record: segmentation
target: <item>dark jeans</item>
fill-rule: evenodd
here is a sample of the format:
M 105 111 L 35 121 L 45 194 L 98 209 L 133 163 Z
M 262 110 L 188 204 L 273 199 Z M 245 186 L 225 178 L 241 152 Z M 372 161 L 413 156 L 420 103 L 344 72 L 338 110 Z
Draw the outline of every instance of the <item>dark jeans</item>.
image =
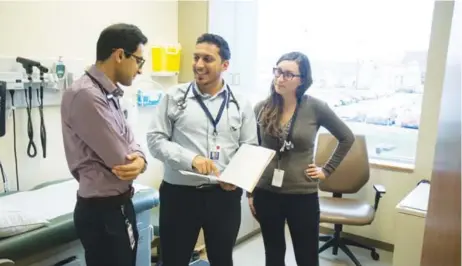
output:
M 87 199 L 78 197 L 74 213 L 74 222 L 77 234 L 83 245 L 85 252 L 86 266 L 135 266 L 138 240 L 138 236 L 136 216 L 130 197 L 123 199 L 120 195 L 115 197 Z M 134 236 L 136 241 L 135 248 L 132 250 L 129 239 L 125 217 L 127 217 L 133 229 Z M 122 214 L 122 205 L 124 209 Z
M 242 190 L 239 188 L 233 191 L 226 191 L 217 186 L 200 189 L 194 187 L 173 185 L 164 181 L 161 185 L 160 190 L 160 213 L 159 215 L 161 258 L 163 266 L 185 266 L 189 265 L 190 258 L 195 246 L 201 228 L 203 229 L 208 260 L 212 266 L 233 266 L 232 253 L 240 227 L 241 213 L 241 202 Z
M 260 224 L 265 248 L 266 266 L 284 266 L 286 246 L 285 237 L 285 223 L 287 222 L 292 240 L 296 261 L 298 266 L 319 266 L 318 254 L 319 242 L 319 223 L 320 215 L 318 194 L 282 194 L 266 191 L 258 188 L 254 193 L 254 205 L 256 213 L 256 217 Z

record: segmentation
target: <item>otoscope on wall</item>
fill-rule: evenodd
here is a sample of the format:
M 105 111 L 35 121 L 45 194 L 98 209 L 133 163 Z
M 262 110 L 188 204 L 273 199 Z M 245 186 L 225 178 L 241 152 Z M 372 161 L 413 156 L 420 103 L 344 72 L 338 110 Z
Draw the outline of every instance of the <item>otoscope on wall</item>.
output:
M 28 89 L 25 89 L 25 98 L 27 107 L 26 107 L 28 118 L 28 133 L 29 141 L 27 149 L 27 153 L 29 157 L 34 158 L 37 154 L 37 149 L 33 139 L 33 135 L 32 112 L 32 81 L 33 67 L 39 68 L 40 76 L 40 81 L 41 79 L 40 87 L 37 91 L 37 98 L 39 105 L 40 121 L 40 134 L 43 154 L 43 158 L 46 158 L 46 129 L 44 120 L 43 107 L 43 100 L 44 78 L 44 73 L 48 73 L 48 68 L 44 67 L 38 62 L 27 58 L 17 57 L 16 62 L 20 63 L 26 71 L 28 78 L 29 84 Z

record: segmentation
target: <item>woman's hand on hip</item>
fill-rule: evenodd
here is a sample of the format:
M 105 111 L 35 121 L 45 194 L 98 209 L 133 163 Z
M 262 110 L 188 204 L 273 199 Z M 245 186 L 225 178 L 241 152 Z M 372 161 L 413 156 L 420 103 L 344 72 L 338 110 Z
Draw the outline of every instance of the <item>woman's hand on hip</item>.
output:
M 313 179 L 318 179 L 322 181 L 323 180 L 326 178 L 325 174 L 321 167 L 318 167 L 314 164 L 310 164 L 308 167 L 304 172 L 306 177 Z

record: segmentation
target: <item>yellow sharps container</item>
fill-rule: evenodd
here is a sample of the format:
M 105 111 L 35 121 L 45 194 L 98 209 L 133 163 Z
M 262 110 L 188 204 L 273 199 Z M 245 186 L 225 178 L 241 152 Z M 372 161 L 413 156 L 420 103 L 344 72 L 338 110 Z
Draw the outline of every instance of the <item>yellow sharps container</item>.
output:
M 179 72 L 180 68 L 181 47 L 179 43 L 175 45 L 160 45 L 152 46 L 151 50 L 152 58 L 152 72 L 170 72 L 175 73 Z

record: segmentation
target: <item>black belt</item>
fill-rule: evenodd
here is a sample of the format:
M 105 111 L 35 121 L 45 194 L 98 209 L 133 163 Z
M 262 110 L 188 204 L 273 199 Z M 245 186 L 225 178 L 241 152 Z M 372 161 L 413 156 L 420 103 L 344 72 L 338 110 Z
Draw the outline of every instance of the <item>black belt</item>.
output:
M 218 184 L 214 184 L 208 183 L 210 184 L 205 184 L 199 185 L 195 187 L 198 190 L 212 190 L 218 188 L 219 188 L 220 185 Z
M 120 206 L 130 202 L 134 194 L 134 188 L 130 186 L 130 189 L 126 192 L 122 194 L 114 196 L 102 197 L 97 197 L 85 198 L 78 195 L 77 196 L 77 200 L 78 204 L 87 205 L 91 207 L 101 207 Z

